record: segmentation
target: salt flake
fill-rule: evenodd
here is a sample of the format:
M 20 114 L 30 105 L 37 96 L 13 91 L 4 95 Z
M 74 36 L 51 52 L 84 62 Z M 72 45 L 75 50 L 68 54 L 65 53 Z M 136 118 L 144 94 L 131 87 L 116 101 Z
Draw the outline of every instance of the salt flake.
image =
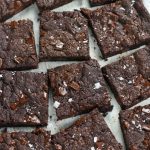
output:
M 60 105 L 61 104 L 57 101 L 56 100 L 53 106 L 57 109 Z
M 98 89 L 102 87 L 100 83 L 98 82 L 99 83 L 95 83 L 94 88 L 94 89 Z

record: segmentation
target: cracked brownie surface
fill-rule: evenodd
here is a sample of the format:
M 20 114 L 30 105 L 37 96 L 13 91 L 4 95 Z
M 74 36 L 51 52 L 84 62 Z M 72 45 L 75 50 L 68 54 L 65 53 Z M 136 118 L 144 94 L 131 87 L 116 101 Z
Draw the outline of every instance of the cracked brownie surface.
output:
M 130 0 L 125 0 L 121 1 L 122 0 L 106 5 L 101 8 L 98 8 L 94 10 L 86 9 L 81 9 L 82 13 L 86 16 L 88 17 L 90 25 L 96 38 L 98 45 L 99 46 L 103 56 L 105 58 L 133 49 L 150 42 L 150 16 L 148 12 L 144 6 L 142 0 L 138 0 L 134 1 Z
M 58 119 L 62 119 L 74 116 L 81 114 L 86 113 L 95 108 L 98 107 L 101 112 L 105 113 L 112 110 L 112 107 L 110 103 L 110 99 L 103 76 L 101 72 L 100 66 L 96 60 L 89 60 L 91 61 L 86 61 L 81 63 L 61 66 L 53 69 L 49 69 L 49 77 L 53 95 L 54 105 Z
M 43 125 L 47 125 L 48 121 L 48 86 L 47 75 L 46 75 L 42 73 L 34 73 L 28 72 L 30 73 L 16 72 L 0 71 L 0 115 L 1 113 L 0 122 L 0 126 L 5 126 L 3 127 L 10 126 L 30 126 Z
M 82 60 L 89 59 L 89 45 L 88 28 L 87 21 L 79 11 L 69 12 L 58 12 L 44 11 L 41 15 L 40 19 L 41 23 L 40 28 L 40 56 L 39 56 L 41 61 L 46 60 Z
M 140 106 L 130 110 L 122 111 L 121 111 L 120 115 L 120 119 L 121 127 L 123 131 L 124 136 L 127 148 L 127 149 L 132 150 L 149 150 L 150 148 L 150 105 L 145 105 L 147 106 Z
M 4 21 L 9 18 L 21 11 L 30 5 L 35 1 L 33 0 L 1 0 L 0 3 L 0 22 Z
M 28 20 L 21 20 L 17 21 L 14 21 L 0 24 L 0 66 L 0 70 L 4 69 L 13 70 L 17 70 L 30 69 L 37 68 L 38 64 L 38 60 L 36 52 L 34 37 L 33 30 L 33 25 L 32 21 Z
M 104 150 L 122 150 L 122 148 L 113 135 L 105 122 L 102 115 L 101 115 L 97 109 L 94 110 L 88 114 L 82 117 L 70 127 L 69 128 L 64 130 L 57 134 L 52 136 L 52 140 L 53 144 L 52 144 L 55 150 L 99 150 L 103 149 Z
M 53 9 L 59 7 L 68 3 L 72 2 L 74 0 L 45 0 L 47 1 L 43 0 L 36 0 L 37 6 L 38 6 L 40 10 L 51 9 Z
M 116 62 L 106 66 L 103 68 L 102 69 L 103 73 L 111 88 L 114 93 L 117 100 L 123 109 L 124 109 L 128 108 L 150 97 L 150 47 L 148 46 L 140 50 L 129 56 L 125 57 L 119 61 Z
M 33 149 L 40 150 L 52 150 L 51 147 L 51 137 L 50 132 L 48 132 L 42 129 L 36 129 L 36 130 L 30 133 L 28 132 L 17 132 L 7 133 L 9 132 L 1 133 L 0 136 L 0 149 L 3 150 L 22 150 L 35 150 Z

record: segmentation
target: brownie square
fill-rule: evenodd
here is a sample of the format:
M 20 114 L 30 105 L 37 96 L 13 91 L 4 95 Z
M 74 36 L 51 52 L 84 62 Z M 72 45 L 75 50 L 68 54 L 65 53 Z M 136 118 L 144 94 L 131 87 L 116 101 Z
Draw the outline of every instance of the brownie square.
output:
M 44 11 L 41 15 L 40 19 L 41 23 L 40 28 L 40 56 L 39 56 L 41 61 L 48 60 L 84 60 L 89 59 L 89 43 L 87 19 L 84 18 L 82 14 L 78 11 L 70 12 L 58 12 Z
M 34 73 L 30 72 L 26 73 L 22 72 L 16 72 L 0 71 L 0 115 L 1 113 L 0 122 L 0 127 L 5 126 L 3 127 L 10 126 L 32 126 L 43 125 L 41 126 L 47 125 L 48 121 L 48 79 L 46 74 L 40 73 Z
M 111 3 L 117 1 L 115 0 L 89 0 L 91 6 L 98 6 Z
M 0 22 L 4 21 L 9 18 L 21 11 L 30 5 L 35 1 L 33 0 L 1 0 L 0 3 Z
M 122 150 L 122 147 L 117 141 L 111 132 L 103 118 L 103 117 L 96 108 L 95 110 L 94 110 L 88 114 L 82 117 L 78 120 L 69 128 L 64 130 L 57 134 L 52 136 L 52 145 L 53 145 L 55 150 L 82 150 L 103 150 L 101 149 L 108 150 Z
M 90 25 L 92 29 L 103 56 L 105 58 L 121 53 L 122 53 L 146 44 L 150 42 L 150 16 L 144 5 L 142 0 L 131 1 L 131 0 L 120 0 L 116 2 L 104 6 L 104 7 L 93 10 L 85 9 L 81 9 L 82 13 L 86 16 L 88 17 Z
M 102 70 L 106 79 L 108 82 L 111 88 L 114 93 L 117 100 L 123 109 L 129 108 L 130 107 L 144 100 L 149 97 L 150 97 L 150 46 L 149 48 L 148 46 L 142 49 L 132 55 L 125 57 L 118 61 L 109 65 L 105 66 Z
M 35 44 L 33 32 L 33 25 L 32 21 L 28 20 L 20 20 L 18 21 L 14 21 L 0 24 L 0 66 L 0 70 L 6 69 L 9 70 L 18 70 L 33 69 L 38 67 L 38 60 L 36 52 Z
M 43 11 L 43 10 L 48 9 L 52 10 L 53 9 L 59 7 L 68 3 L 72 2 L 74 0 L 46 0 L 48 1 L 40 0 L 36 0 L 37 5 L 39 9 Z
M 54 103 L 54 107 L 56 108 L 56 112 L 58 119 L 62 119 L 75 116 L 81 114 L 86 113 L 97 107 L 98 107 L 101 112 L 105 113 L 112 110 L 112 107 L 110 103 L 110 99 L 102 73 L 99 65 L 97 61 L 95 60 L 89 60 L 91 61 L 87 61 L 80 63 L 62 66 L 49 70 L 49 78 L 52 90 L 53 97 Z
M 150 148 L 150 105 L 147 105 L 142 107 L 140 106 L 130 110 L 122 111 L 121 110 L 120 116 L 120 120 L 121 126 L 123 133 L 125 141 L 127 148 L 127 149 L 132 150 L 149 150 Z
M 51 137 L 50 132 L 48 132 L 42 129 L 38 129 L 32 132 L 10 132 L 12 133 L 5 132 L 0 134 L 0 149 L 3 150 L 36 150 L 52 150 L 51 147 Z

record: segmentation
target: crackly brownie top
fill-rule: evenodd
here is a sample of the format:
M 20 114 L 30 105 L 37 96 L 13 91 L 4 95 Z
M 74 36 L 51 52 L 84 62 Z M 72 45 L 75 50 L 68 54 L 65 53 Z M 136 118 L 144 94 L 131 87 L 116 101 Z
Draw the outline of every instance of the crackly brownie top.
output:
M 135 108 L 131 110 L 122 111 L 120 114 L 121 123 L 124 134 L 125 139 L 128 149 L 133 150 L 149 150 L 150 148 L 150 105 L 149 105 L 142 107 L 140 106 Z
M 87 21 L 79 11 L 69 12 L 58 12 L 44 11 L 41 16 L 40 18 L 41 22 L 41 29 L 40 50 L 40 58 L 42 59 L 65 58 L 69 58 L 88 57 L 89 59 L 89 49 L 88 42 L 89 44 L 88 32 L 88 28 Z
M 68 3 L 72 1 L 73 0 L 45 0 L 47 1 L 43 0 L 36 0 L 38 6 L 41 10 L 48 9 L 53 9 Z
M 0 3 L 0 22 L 6 20 L 8 18 L 9 18 L 14 15 L 18 12 L 22 10 L 26 7 L 33 3 L 33 0 L 1 0 Z
M 106 66 L 103 68 L 106 78 L 107 78 L 110 85 L 115 94 L 118 101 L 121 104 L 122 108 L 128 108 L 132 106 L 149 97 L 150 97 L 150 49 L 149 47 L 145 47 L 132 55 L 122 58 L 121 60 L 114 63 Z
M 30 73 L 32 72 L 27 73 L 19 72 L 15 72 L 1 71 L 0 74 L 0 115 L 1 113 L 0 122 L 0 126 L 19 126 L 24 125 L 28 126 L 33 125 L 45 125 L 47 124 L 48 116 L 48 92 L 47 79 L 47 75 L 46 75 L 42 73 Z
M 97 109 L 94 110 L 88 114 L 82 117 L 69 128 L 64 130 L 57 134 L 52 137 L 54 149 L 59 150 L 103 150 L 121 150 L 122 148 L 120 144 L 118 143 L 108 127 L 104 120 L 102 115 L 101 115 Z
M 33 27 L 32 29 L 33 24 L 32 21 L 28 20 L 22 20 L 18 21 L 14 21 L 0 24 L 0 65 L 0 69 L 9 69 L 16 70 L 20 69 L 33 68 L 37 67 L 38 63 L 38 59 L 36 53 L 34 37 L 33 32 Z
M 30 133 L 31 132 L 17 132 L 7 133 L 9 132 L 1 133 L 0 136 L 0 149 L 3 150 L 22 150 L 35 150 L 33 149 L 40 150 L 51 150 L 51 139 L 50 132 L 48 132 L 42 129 L 36 129 L 36 130 Z
M 93 10 L 85 9 L 81 9 L 82 12 L 88 17 L 99 45 L 101 49 L 102 53 L 104 57 L 109 57 L 116 54 L 129 50 L 144 44 L 150 41 L 150 17 L 148 12 L 144 6 L 142 0 L 138 0 L 134 1 L 130 0 L 125 0 L 121 1 L 122 0 L 104 6 L 104 7 Z
M 111 110 L 112 108 L 111 104 L 110 103 L 110 98 L 107 91 L 105 82 L 102 75 L 100 67 L 97 61 L 95 60 L 89 60 L 91 61 L 87 61 L 80 63 L 76 64 L 66 65 L 49 70 L 49 75 L 51 87 L 53 91 L 54 106 L 56 109 L 58 119 L 62 119 L 64 118 L 73 116 L 87 112 L 88 112 L 96 107 L 97 107 L 101 110 L 99 111 L 106 113 L 106 112 Z

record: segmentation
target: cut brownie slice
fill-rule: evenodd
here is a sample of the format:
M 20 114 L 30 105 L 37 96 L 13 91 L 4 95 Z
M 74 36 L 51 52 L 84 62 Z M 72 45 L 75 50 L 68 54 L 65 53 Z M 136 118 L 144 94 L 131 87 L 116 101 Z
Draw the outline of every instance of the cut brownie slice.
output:
M 47 75 L 42 73 L 33 73 L 29 72 L 27 73 L 19 72 L 15 72 L 1 71 L 0 74 L 0 115 L 1 113 L 0 122 L 0 126 L 30 126 L 43 125 L 47 125 L 48 121 L 48 86 Z
M 21 11 L 30 5 L 35 1 L 33 0 L 8 0 L 10 1 L 6 0 L 1 0 L 0 3 L 0 22 L 4 21 L 9 18 Z
M 89 60 L 91 61 L 86 61 L 81 63 L 68 65 L 61 66 L 54 69 L 49 70 L 49 74 L 50 82 L 53 94 L 54 106 L 56 109 L 56 111 L 58 119 L 63 119 L 65 118 L 74 116 L 88 112 L 93 109 L 97 107 L 99 108 L 101 112 L 105 113 L 112 110 L 112 107 L 110 103 L 110 98 L 108 94 L 101 70 L 97 61 L 95 60 Z
M 88 114 L 82 117 L 69 128 L 62 131 L 53 136 L 52 137 L 52 145 L 53 145 L 55 150 L 82 150 L 107 150 L 122 150 L 122 147 L 117 141 L 111 132 L 104 120 L 102 115 L 96 109 L 94 110 Z
M 41 27 L 40 48 L 40 59 L 41 61 L 46 60 L 80 60 L 89 59 L 89 47 L 88 42 L 89 44 L 88 32 L 88 28 L 87 21 L 82 15 L 79 11 L 69 12 L 58 12 L 44 11 L 41 16 L 40 21 L 41 19 Z
M 115 0 L 88 0 L 90 1 L 90 5 L 93 6 L 97 6 L 106 4 L 111 3 L 117 1 Z
M 38 60 L 36 52 L 34 37 L 33 32 L 33 25 L 32 21 L 28 20 L 22 20 L 18 21 L 14 21 L 0 24 L 0 66 L 0 70 L 5 69 L 13 70 L 17 70 L 30 69 L 37 68 L 38 64 Z
M 121 60 L 106 66 L 103 68 L 102 69 L 103 72 L 111 88 L 114 93 L 116 98 L 123 109 L 129 108 L 130 107 L 136 104 L 149 97 L 150 97 L 150 49 L 149 47 L 145 47 L 132 55 L 126 57 L 122 59 Z
M 105 58 L 124 52 L 150 42 L 150 16 L 148 12 L 144 6 L 142 0 L 131 1 L 131 0 L 122 0 L 104 6 L 104 7 L 96 9 L 97 10 L 81 9 L 81 10 L 88 18 L 92 29 L 94 33 L 103 56 Z
M 50 132 L 44 131 L 46 130 L 38 129 L 34 131 L 30 133 L 31 132 L 10 132 L 12 133 L 5 132 L 0 134 L 0 149 L 3 150 L 36 150 L 52 150 L 51 143 L 51 137 Z
M 45 0 L 36 0 L 37 5 L 39 8 L 39 9 L 43 11 L 43 10 L 47 9 L 51 9 L 51 10 L 55 8 L 59 7 L 68 3 L 72 2 L 74 0 L 49 0 L 43 1 Z
M 121 111 L 120 116 L 121 127 L 123 131 L 125 142 L 128 150 L 149 150 L 150 148 L 150 105 L 149 105 L 142 107 L 140 106 L 135 108 L 131 110 Z

